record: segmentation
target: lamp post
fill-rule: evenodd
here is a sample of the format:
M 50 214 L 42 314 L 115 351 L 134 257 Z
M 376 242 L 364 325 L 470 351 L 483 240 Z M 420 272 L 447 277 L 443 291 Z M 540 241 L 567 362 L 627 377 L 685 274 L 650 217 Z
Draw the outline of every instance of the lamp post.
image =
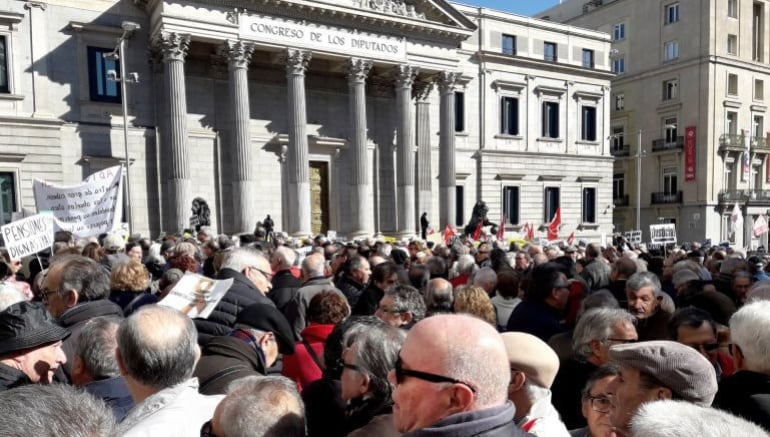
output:
M 104 54 L 104 57 L 119 61 L 119 66 L 121 74 L 120 78 L 114 70 L 107 71 L 108 80 L 119 82 L 121 86 L 121 94 L 123 125 L 124 149 L 126 168 L 126 209 L 128 218 L 129 234 L 133 234 L 133 221 L 131 205 L 130 162 L 128 144 L 127 113 L 128 109 L 127 104 L 127 83 L 139 83 L 139 74 L 134 72 L 126 74 L 125 51 L 126 40 L 132 37 L 135 32 L 140 29 L 140 25 L 134 22 L 127 21 L 123 21 L 121 25 L 123 32 L 118 39 L 118 43 L 113 52 Z

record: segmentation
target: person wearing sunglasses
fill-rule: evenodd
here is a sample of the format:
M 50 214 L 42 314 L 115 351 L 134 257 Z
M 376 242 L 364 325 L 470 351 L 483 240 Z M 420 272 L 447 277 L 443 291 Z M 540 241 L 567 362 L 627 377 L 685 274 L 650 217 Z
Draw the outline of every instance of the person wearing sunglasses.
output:
M 505 346 L 501 337 L 494 327 L 479 319 L 465 315 L 436 315 L 417 323 L 409 332 L 399 354 L 394 370 L 389 373 L 389 381 L 394 385 L 393 398 L 393 415 L 396 428 L 405 437 L 446 436 L 458 437 L 531 436 L 517 427 L 514 422 L 515 408 L 507 397 L 510 372 Z
M 718 379 L 732 375 L 734 371 L 732 359 L 725 351 L 720 350 L 721 345 L 718 341 L 717 330 L 717 324 L 708 312 L 696 307 L 686 307 L 676 311 L 669 324 L 669 331 L 672 339 L 695 349 L 711 362 L 715 369 Z

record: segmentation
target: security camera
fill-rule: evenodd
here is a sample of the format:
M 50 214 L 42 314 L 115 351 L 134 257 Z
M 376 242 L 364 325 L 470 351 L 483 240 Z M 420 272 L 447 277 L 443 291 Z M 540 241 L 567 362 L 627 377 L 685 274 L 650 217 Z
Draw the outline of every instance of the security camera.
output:
M 141 28 L 139 24 L 134 22 L 128 21 L 123 21 L 121 24 L 122 29 L 127 32 L 133 32 L 138 30 Z
M 127 79 L 129 83 L 139 83 L 139 73 L 135 72 L 132 72 L 128 74 L 128 79 Z
M 114 81 L 114 82 L 118 81 L 117 72 L 114 70 L 108 70 L 107 73 L 107 80 L 110 81 Z

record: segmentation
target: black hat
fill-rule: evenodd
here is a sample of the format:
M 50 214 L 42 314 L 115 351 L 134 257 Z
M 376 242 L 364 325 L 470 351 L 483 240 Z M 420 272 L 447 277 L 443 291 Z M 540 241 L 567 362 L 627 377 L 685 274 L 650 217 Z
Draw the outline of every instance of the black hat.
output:
M 249 306 L 243 309 L 237 316 L 236 324 L 245 325 L 258 330 L 271 332 L 275 335 L 280 353 L 285 355 L 294 353 L 295 352 L 293 331 L 285 317 L 278 309 L 271 305 L 258 303 Z
M 0 312 L 0 357 L 12 352 L 32 348 L 65 339 L 70 335 L 70 331 L 56 324 L 44 307 L 37 303 L 23 301 L 10 306 L 4 311 Z

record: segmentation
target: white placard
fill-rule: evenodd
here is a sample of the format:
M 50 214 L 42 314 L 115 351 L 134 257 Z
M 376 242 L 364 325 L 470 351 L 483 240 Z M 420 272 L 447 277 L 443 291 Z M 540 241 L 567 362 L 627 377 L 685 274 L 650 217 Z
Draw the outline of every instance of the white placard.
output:
M 18 259 L 25 256 L 30 255 L 51 247 L 53 243 L 54 231 L 54 217 L 50 214 L 39 214 L 15 221 L 0 227 L 0 231 L 11 259 Z
M 215 280 L 195 273 L 187 272 L 175 285 L 169 293 L 159 304 L 176 309 L 187 315 L 191 318 L 207 318 L 221 300 L 233 283 L 233 279 L 221 280 Z
M 264 42 L 271 42 L 284 46 L 299 47 L 334 53 L 343 53 L 347 55 L 364 57 L 368 59 L 384 59 L 402 62 L 406 62 L 406 42 L 404 38 L 376 34 L 360 31 L 325 26 L 307 22 L 302 22 L 257 15 L 240 14 L 239 19 L 240 27 L 239 31 L 241 39 Z
M 654 245 L 659 245 L 676 244 L 677 242 L 676 227 L 674 223 L 667 224 L 651 225 L 650 226 L 651 243 Z
M 642 231 L 640 230 L 635 230 L 633 231 L 629 231 L 624 233 L 624 237 L 629 244 L 633 244 L 637 245 L 641 243 L 642 241 Z
M 38 212 L 50 211 L 56 219 L 56 227 L 72 232 L 76 236 L 82 238 L 109 232 L 120 225 L 120 211 L 122 211 L 122 175 L 121 166 L 114 166 L 93 174 L 81 183 L 73 186 L 57 186 L 35 178 L 33 184 L 36 204 Z

